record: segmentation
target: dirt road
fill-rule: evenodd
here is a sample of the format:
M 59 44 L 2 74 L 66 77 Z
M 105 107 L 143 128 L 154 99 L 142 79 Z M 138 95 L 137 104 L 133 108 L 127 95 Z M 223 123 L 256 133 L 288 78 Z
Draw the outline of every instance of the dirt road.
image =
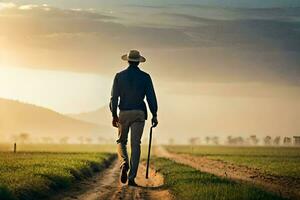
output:
M 254 184 L 259 186 L 267 190 L 278 194 L 284 197 L 292 199 L 300 199 L 300 180 L 298 179 L 293 180 L 289 178 L 262 173 L 259 169 L 255 169 L 245 166 L 237 165 L 226 162 L 219 160 L 215 160 L 209 159 L 205 157 L 195 156 L 171 153 L 167 151 L 162 147 L 157 147 L 154 153 L 158 156 L 165 157 L 175 161 L 183 164 L 188 165 L 203 172 L 214 174 L 218 176 L 225 177 L 234 180 L 238 181 L 242 181 Z
M 119 166 L 117 161 L 113 161 L 115 162 L 106 170 L 97 176 L 89 180 L 80 183 L 74 188 L 69 191 L 65 192 L 54 197 L 53 199 L 72 200 L 133 200 L 155 200 L 162 199 L 167 200 L 171 199 L 170 193 L 166 190 L 162 189 L 163 181 L 164 181 L 162 176 L 154 171 L 155 170 L 150 170 L 150 175 L 148 180 L 145 179 L 145 166 L 141 164 L 139 170 L 136 181 L 141 187 L 133 187 L 121 184 L 119 181 Z

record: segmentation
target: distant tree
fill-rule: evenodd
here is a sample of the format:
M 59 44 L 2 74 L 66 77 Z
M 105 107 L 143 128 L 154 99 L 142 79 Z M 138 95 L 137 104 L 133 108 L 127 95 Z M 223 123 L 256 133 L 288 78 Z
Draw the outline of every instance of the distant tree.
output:
M 192 145 L 198 145 L 200 142 L 200 138 L 196 137 L 193 137 L 189 139 L 189 143 Z
M 209 143 L 211 139 L 211 138 L 207 136 L 208 137 L 205 137 L 206 144 L 210 144 Z
M 259 141 L 259 140 L 256 135 L 251 135 L 250 138 L 250 140 L 253 145 L 257 145 Z
M 227 142 L 230 146 L 232 143 L 232 136 L 227 136 Z
M 93 140 L 92 138 L 88 137 L 86 137 L 85 140 L 87 144 L 91 144 Z
M 67 144 L 70 138 L 68 137 L 64 137 L 60 139 L 60 144 Z
M 266 145 L 270 145 L 271 143 L 272 138 L 270 136 L 266 136 L 264 139 L 264 144 Z
M 274 138 L 273 143 L 275 145 L 280 145 L 281 138 L 282 137 L 278 136 Z
M 219 143 L 219 137 L 215 136 L 216 137 L 211 138 L 213 144 L 218 145 Z
M 236 140 L 236 144 L 241 145 L 243 145 L 245 141 L 244 141 L 243 137 L 239 136 L 241 137 L 237 137 Z
M 292 141 L 293 140 L 289 137 L 284 137 L 283 143 L 285 144 L 283 145 L 291 145 Z
M 231 145 L 243 145 L 245 141 L 244 140 L 242 137 L 236 137 L 228 136 L 227 139 L 227 143 Z
M 27 133 L 20 133 L 18 139 L 19 137 L 19 141 L 22 143 L 28 143 L 30 138 L 30 135 Z

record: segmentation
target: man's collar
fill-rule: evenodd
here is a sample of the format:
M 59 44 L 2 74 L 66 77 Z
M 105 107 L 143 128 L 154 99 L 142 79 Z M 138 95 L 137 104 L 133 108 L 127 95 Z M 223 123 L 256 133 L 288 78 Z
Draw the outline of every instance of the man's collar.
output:
M 138 66 L 134 65 L 130 65 L 129 64 L 128 69 L 135 69 L 140 70 Z

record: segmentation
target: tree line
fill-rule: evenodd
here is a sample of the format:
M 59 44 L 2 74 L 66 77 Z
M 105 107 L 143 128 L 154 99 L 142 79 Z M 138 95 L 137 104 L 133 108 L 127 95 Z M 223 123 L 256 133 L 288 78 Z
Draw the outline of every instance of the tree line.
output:
M 23 132 L 24 133 L 22 133 L 15 135 L 12 136 L 11 139 L 14 142 L 24 144 L 35 143 L 52 144 L 56 143 L 63 144 L 75 143 L 84 144 L 109 144 L 115 141 L 112 138 L 110 139 L 105 138 L 98 136 L 100 137 L 95 138 L 83 136 L 73 137 L 75 138 L 65 136 L 61 137 L 51 137 L 49 136 L 37 138 L 32 137 L 31 134 Z
M 222 144 L 231 145 L 257 145 L 262 144 L 267 146 L 269 145 L 273 145 L 277 146 L 282 145 L 292 145 L 293 143 L 292 138 L 290 137 L 274 136 L 276 137 L 266 136 L 262 138 L 259 138 L 255 135 L 249 135 L 251 136 L 245 138 L 240 136 L 235 137 L 233 136 L 227 136 L 225 140 L 222 141 L 223 142 Z M 189 138 L 188 143 L 191 145 L 198 145 L 202 144 L 213 145 L 217 145 L 221 144 L 221 139 L 217 136 L 207 136 L 203 138 L 203 142 L 200 137 L 193 137 Z M 176 143 L 174 139 L 170 137 L 169 141 L 169 145 L 172 145 Z

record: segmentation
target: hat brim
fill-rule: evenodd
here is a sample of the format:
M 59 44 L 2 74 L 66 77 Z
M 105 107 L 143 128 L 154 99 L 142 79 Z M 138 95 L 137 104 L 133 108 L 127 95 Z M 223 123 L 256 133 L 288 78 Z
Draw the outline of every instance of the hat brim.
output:
M 146 62 L 146 58 L 142 56 L 141 56 L 138 58 L 129 58 L 127 54 L 126 54 L 122 56 L 121 59 L 126 61 L 139 62 Z

